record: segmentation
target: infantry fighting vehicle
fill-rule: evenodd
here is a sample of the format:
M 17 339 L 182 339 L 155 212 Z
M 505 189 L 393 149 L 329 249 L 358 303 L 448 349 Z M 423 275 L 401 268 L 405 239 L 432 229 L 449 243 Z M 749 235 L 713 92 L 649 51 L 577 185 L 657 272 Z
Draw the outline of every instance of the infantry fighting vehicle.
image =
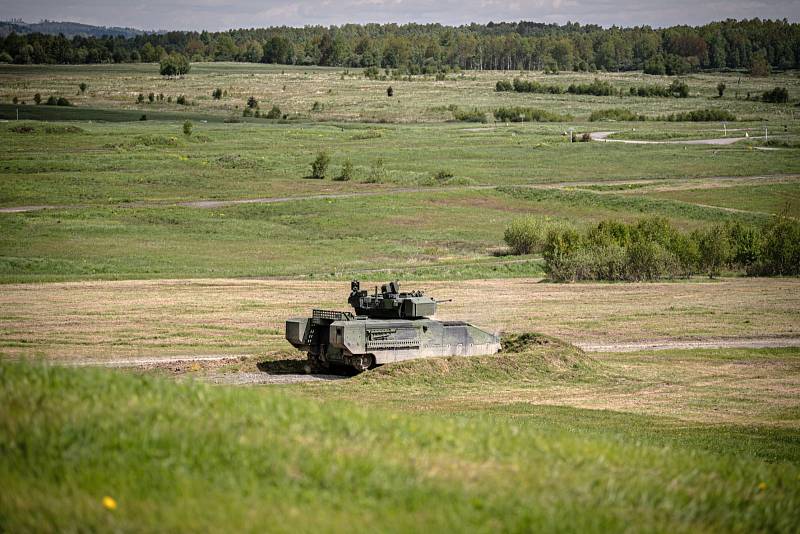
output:
M 373 294 L 361 289 L 359 281 L 353 281 L 348 301 L 356 313 L 314 309 L 311 317 L 293 318 L 286 321 L 286 338 L 294 347 L 306 352 L 311 363 L 325 367 L 334 364 L 348 366 L 362 371 L 377 365 L 411 359 L 445 356 L 465 356 L 493 354 L 500 350 L 500 341 L 498 336 L 462 321 L 441 321 L 428 318 L 436 313 L 437 301 L 418 291 L 401 293 L 397 281 L 382 285 L 380 293 L 376 287 Z

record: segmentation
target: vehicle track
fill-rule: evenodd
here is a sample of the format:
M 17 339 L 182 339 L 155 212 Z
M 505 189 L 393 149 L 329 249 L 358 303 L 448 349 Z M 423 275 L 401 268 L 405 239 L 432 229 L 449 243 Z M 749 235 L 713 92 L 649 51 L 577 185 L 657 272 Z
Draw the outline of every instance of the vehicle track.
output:
M 249 204 L 265 204 L 295 202 L 315 200 L 359 198 L 385 195 L 408 194 L 428 192 L 471 191 L 497 190 L 506 187 L 512 188 L 545 189 L 577 188 L 600 185 L 607 186 L 643 184 L 657 184 L 666 180 L 646 179 L 622 180 L 559 182 L 534 184 L 486 185 L 446 187 L 412 187 L 377 190 L 280 197 L 268 197 L 248 199 L 213 200 L 199 200 L 175 202 L 139 202 L 103 205 L 76 204 L 70 205 L 35 205 L 0 207 L 0 213 L 22 213 L 54 209 L 61 210 L 71 210 L 91 208 L 112 208 L 116 209 L 135 208 L 151 208 L 186 207 L 204 209 L 210 209 Z M 769 180 L 798 178 L 797 174 L 733 176 L 681 178 L 681 183 L 688 184 L 694 182 L 709 182 L 717 179 L 727 181 L 763 179 Z M 625 142 L 628 140 L 617 140 L 605 139 L 610 142 Z M 610 134 L 615 132 L 594 132 L 598 134 Z
M 605 343 L 575 342 L 576 346 L 589 353 L 615 353 L 672 350 L 713 349 L 738 349 L 783 348 L 800 347 L 800 337 L 766 337 L 762 338 L 730 338 L 687 340 L 651 340 L 635 342 Z M 145 370 L 158 369 L 178 371 L 192 364 L 212 364 L 216 367 L 229 363 L 240 362 L 242 358 L 252 358 L 252 355 L 184 355 L 159 358 L 149 357 L 118 360 L 92 360 L 67 362 L 62 365 L 78 367 L 128 368 Z M 348 376 L 329 374 L 307 373 L 233 372 L 211 372 L 201 378 L 207 382 L 224 385 L 275 385 L 314 382 L 336 381 L 349 378 Z

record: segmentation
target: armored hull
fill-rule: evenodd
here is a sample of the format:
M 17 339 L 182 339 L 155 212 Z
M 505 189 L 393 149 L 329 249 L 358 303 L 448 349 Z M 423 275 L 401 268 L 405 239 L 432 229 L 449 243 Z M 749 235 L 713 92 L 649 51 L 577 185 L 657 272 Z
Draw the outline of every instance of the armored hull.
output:
M 418 358 L 449 356 L 464 356 L 492 354 L 500 350 L 499 337 L 463 321 L 438 321 L 421 315 L 418 310 L 435 311 L 436 302 L 418 294 L 403 294 L 385 292 L 387 302 L 383 302 L 380 295 L 365 308 L 354 305 L 359 315 L 346 312 L 322 310 L 314 310 L 311 317 L 288 319 L 286 323 L 286 339 L 295 347 L 306 352 L 312 362 L 323 365 L 336 364 L 350 366 L 358 370 L 368 369 L 372 366 Z M 393 295 L 398 295 L 394 303 L 389 303 Z M 360 291 L 354 282 L 354 293 Z M 397 313 L 386 310 L 397 309 Z

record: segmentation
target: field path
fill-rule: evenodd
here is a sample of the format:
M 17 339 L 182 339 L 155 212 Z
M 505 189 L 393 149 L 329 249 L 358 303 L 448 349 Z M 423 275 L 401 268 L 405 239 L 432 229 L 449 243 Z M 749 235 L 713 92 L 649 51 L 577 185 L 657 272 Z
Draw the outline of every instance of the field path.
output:
M 198 200 L 175 202 L 136 202 L 124 204 L 92 205 L 85 204 L 65 205 L 35 205 L 0 207 L 0 213 L 22 213 L 53 209 L 64 210 L 71 210 L 91 208 L 134 208 L 187 207 L 205 209 L 212 209 L 238 205 L 283 203 L 316 200 L 358 198 L 385 195 L 408 194 L 428 192 L 467 191 L 481 191 L 494 190 L 505 187 L 536 189 L 558 189 L 568 187 L 609 186 L 643 184 L 656 184 L 666 181 L 649 178 L 634 180 L 617 180 L 558 182 L 534 184 L 480 185 L 445 187 L 411 187 L 310 195 L 220 200 Z M 707 183 L 716 180 L 728 182 L 737 181 L 787 179 L 798 178 L 796 174 L 702 177 L 681 179 L 681 183 L 685 186 L 694 182 Z M 613 142 L 656 143 L 661 142 L 618 140 L 601 138 L 597 140 Z M 616 132 L 596 132 L 591 135 L 609 135 Z
M 609 139 L 609 136 L 620 132 L 614 131 L 591 132 L 590 134 L 592 141 L 609 142 L 613 142 L 629 144 L 673 144 L 696 145 L 730 145 L 743 140 L 754 139 L 761 139 L 761 137 L 731 137 L 704 139 L 676 140 L 662 140 L 662 141 L 648 140 Z

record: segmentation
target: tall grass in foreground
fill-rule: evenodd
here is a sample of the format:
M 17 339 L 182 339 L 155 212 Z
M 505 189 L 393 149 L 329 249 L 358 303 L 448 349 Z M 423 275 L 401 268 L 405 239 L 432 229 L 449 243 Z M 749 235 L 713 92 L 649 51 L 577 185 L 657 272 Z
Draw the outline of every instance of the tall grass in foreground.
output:
M 318 403 L 277 390 L 229 389 L 171 382 L 101 370 L 51 368 L 40 364 L 0 363 L 0 527 L 3 531 L 146 530 L 195 531 L 267 530 L 306 531 L 420 530 L 601 531 L 637 530 L 791 532 L 800 521 L 799 468 L 790 462 L 771 464 L 748 457 L 650 445 L 600 434 L 577 434 L 518 424 L 512 419 L 484 416 L 470 418 L 403 414 L 340 402 Z M 109 509 L 103 497 L 113 497 L 117 509 Z

